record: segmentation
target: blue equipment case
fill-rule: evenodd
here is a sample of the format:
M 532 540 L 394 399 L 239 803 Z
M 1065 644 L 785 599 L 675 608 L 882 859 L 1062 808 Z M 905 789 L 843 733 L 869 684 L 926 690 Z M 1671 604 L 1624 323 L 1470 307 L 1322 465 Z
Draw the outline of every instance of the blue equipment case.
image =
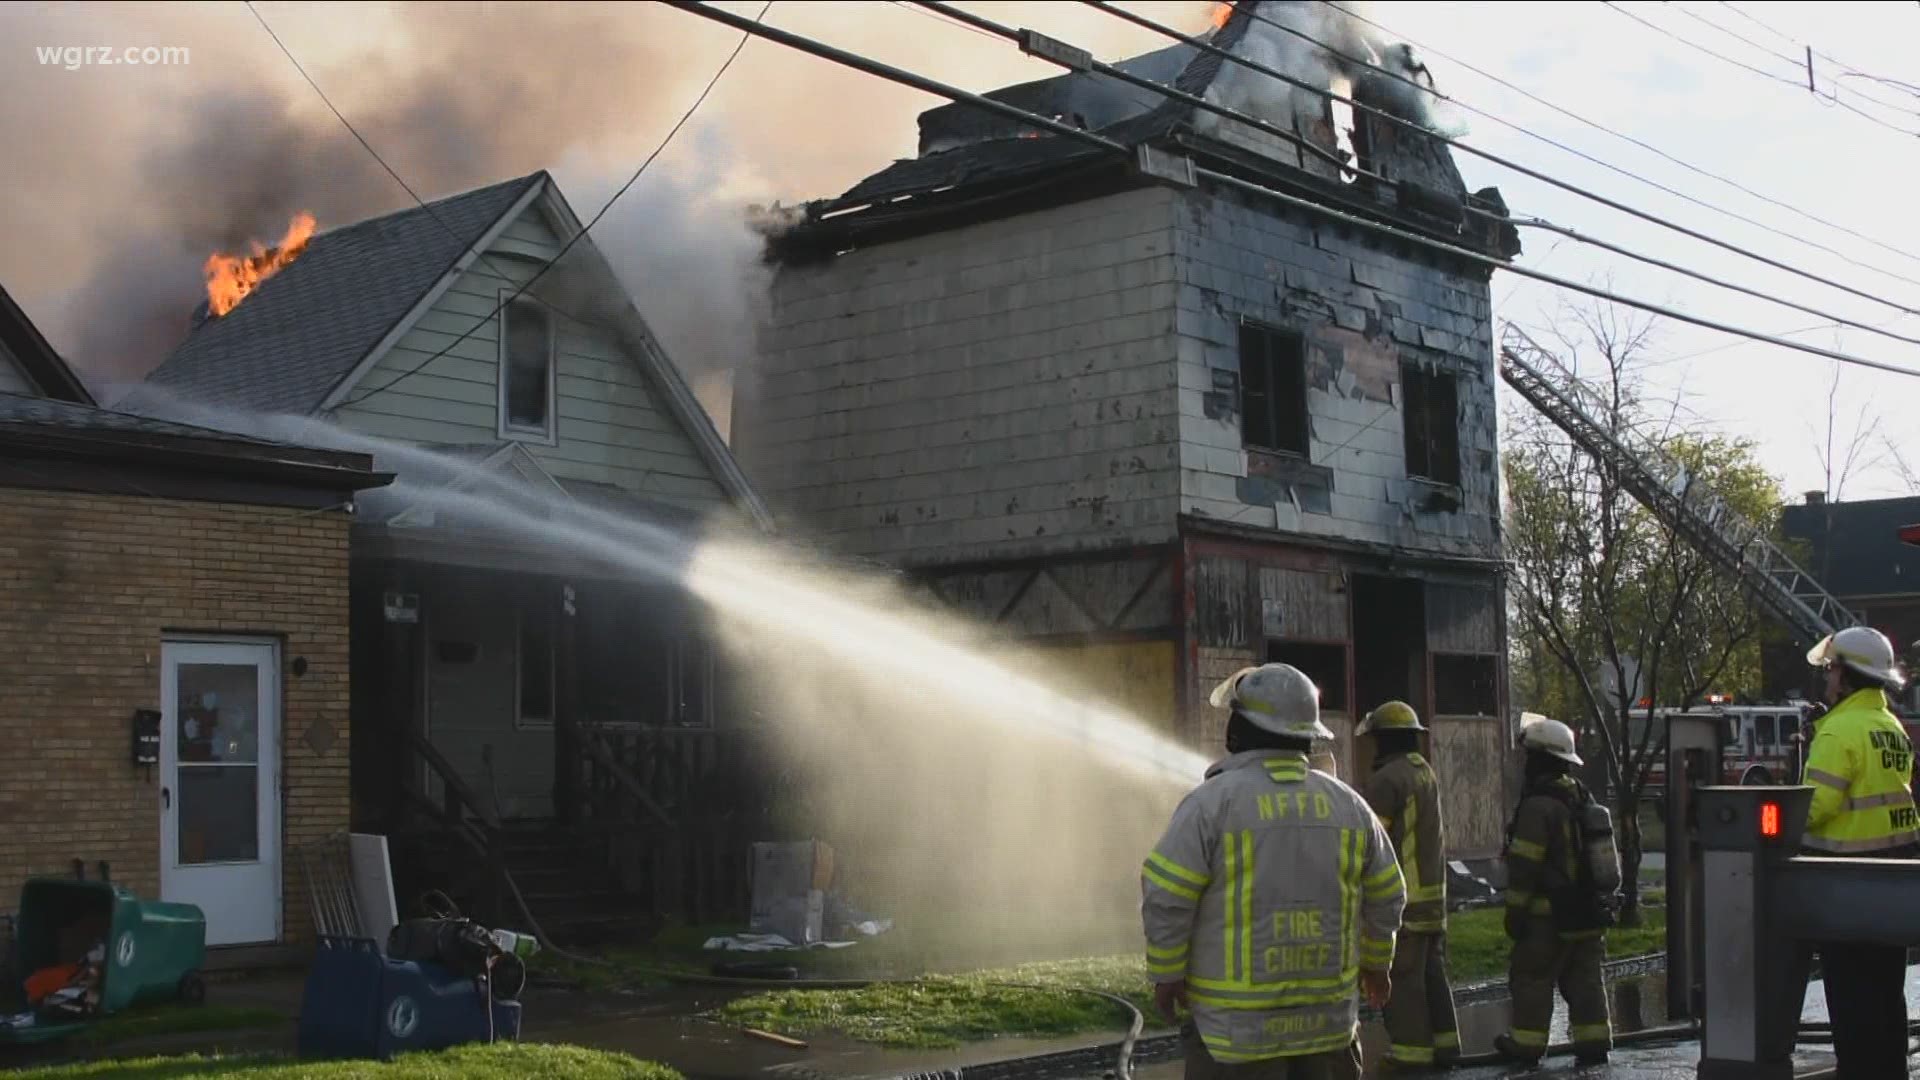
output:
M 522 1010 L 518 1002 L 493 1001 L 491 1032 L 488 1023 L 487 995 L 473 978 L 458 976 L 437 965 L 391 960 L 369 939 L 322 936 L 306 982 L 298 1034 L 298 1052 L 302 1058 L 366 1058 L 387 1060 L 400 1053 L 436 1050 L 467 1043 L 518 1040 Z

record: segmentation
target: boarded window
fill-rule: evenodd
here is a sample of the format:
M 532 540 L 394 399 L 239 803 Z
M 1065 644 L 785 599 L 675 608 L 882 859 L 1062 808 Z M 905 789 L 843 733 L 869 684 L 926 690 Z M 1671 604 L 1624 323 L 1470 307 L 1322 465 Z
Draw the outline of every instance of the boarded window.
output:
M 553 721 L 554 683 L 554 639 L 551 613 L 539 610 L 524 610 L 520 612 L 517 648 L 517 679 L 518 719 L 523 724 L 547 724 Z
M 1405 449 L 1408 475 L 1445 484 L 1458 484 L 1460 480 L 1460 462 L 1458 424 L 1457 379 L 1449 374 L 1424 370 L 1411 365 L 1402 365 L 1405 406 Z
M 1492 656 L 1436 655 L 1432 657 L 1434 676 L 1435 711 L 1437 715 L 1454 716 L 1498 716 L 1497 658 Z
M 1320 644 L 1293 642 L 1270 642 L 1267 651 L 1267 661 L 1290 664 L 1306 674 L 1320 690 L 1322 711 L 1346 712 L 1347 706 L 1346 646 L 1338 644 Z
M 1240 337 L 1243 442 L 1247 447 L 1303 456 L 1308 455 L 1308 420 L 1305 386 L 1305 341 L 1299 333 L 1248 323 L 1242 325 Z
M 537 303 L 522 300 L 511 303 L 502 310 L 503 373 L 501 393 L 502 434 L 514 433 L 546 436 L 551 434 L 553 326 L 546 310 Z

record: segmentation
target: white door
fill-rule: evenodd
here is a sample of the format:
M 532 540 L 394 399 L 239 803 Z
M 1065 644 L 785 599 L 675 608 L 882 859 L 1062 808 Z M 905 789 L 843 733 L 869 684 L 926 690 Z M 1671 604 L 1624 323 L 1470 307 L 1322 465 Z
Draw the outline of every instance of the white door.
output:
M 163 900 L 196 904 L 205 913 L 208 945 L 263 943 L 279 939 L 281 906 L 279 762 L 281 725 L 278 648 L 270 643 L 178 641 L 165 643 L 162 652 L 161 827 L 161 891 Z

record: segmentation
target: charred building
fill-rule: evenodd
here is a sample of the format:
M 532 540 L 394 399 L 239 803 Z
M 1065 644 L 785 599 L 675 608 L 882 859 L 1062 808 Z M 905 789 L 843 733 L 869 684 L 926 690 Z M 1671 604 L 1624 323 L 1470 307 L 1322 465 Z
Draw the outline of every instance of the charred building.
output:
M 1285 659 L 1316 676 L 1346 776 L 1363 767 L 1348 732 L 1370 706 L 1401 697 L 1435 720 L 1434 758 L 1450 783 L 1453 849 L 1467 858 L 1498 851 L 1501 823 L 1496 801 L 1468 794 L 1498 780 L 1508 734 L 1489 263 L 1518 252 L 1497 191 L 1468 192 L 1435 125 L 1430 79 L 1410 52 L 1325 24 L 1325 5 L 1242 3 L 1211 41 L 1231 54 L 1351 92 L 1365 108 L 1337 116 L 1328 98 L 1183 44 L 1119 66 L 1261 120 L 1285 136 L 1086 71 L 1003 89 L 992 97 L 1133 146 L 1130 159 L 960 103 L 920 115 L 920 156 L 881 169 L 768 242 L 778 270 L 756 370 L 738 386 L 735 452 L 785 522 L 853 553 L 899 563 L 952 606 L 1049 651 L 1094 690 L 1205 745 L 1218 745 L 1220 719 L 1204 700 L 1213 683 L 1245 664 Z M 1187 161 L 1306 201 L 1307 207 L 1184 175 Z M 1331 43 L 1342 56 L 1303 43 L 1276 22 Z M 1435 250 L 1404 233 L 1471 250 L 1478 258 Z M 1358 49 L 1381 66 L 1353 64 Z

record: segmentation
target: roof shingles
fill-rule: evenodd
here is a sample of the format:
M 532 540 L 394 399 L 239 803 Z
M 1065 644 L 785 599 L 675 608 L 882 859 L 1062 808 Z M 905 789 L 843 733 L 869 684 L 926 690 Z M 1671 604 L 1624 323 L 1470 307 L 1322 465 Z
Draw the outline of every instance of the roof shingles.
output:
M 303 252 L 225 316 L 205 319 L 148 378 L 149 384 L 200 402 L 272 413 L 311 414 L 328 395 L 484 233 L 546 174 L 540 172 L 317 235 Z

